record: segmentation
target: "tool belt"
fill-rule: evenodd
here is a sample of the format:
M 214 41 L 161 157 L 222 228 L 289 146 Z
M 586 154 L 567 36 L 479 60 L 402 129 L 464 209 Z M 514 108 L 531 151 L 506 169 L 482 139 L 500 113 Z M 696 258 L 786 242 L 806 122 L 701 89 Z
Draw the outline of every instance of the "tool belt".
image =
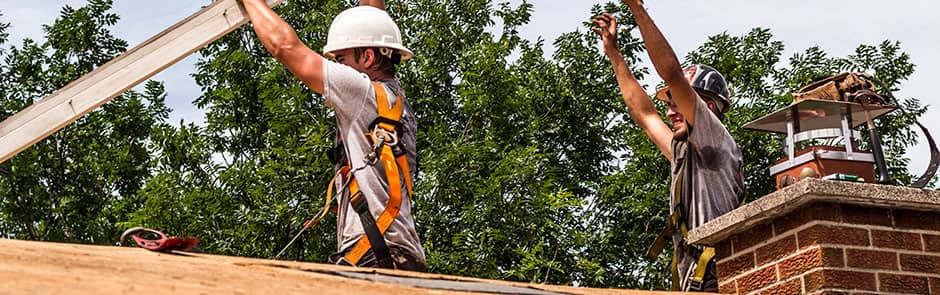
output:
M 876 90 L 876 83 L 884 89 L 890 89 L 872 75 L 865 73 L 853 73 L 847 72 L 817 79 L 793 93 L 794 104 L 806 99 L 819 99 L 861 103 L 867 111 L 869 105 L 881 106 L 890 105 L 895 107 L 903 113 L 907 113 L 902 106 L 890 92 L 883 96 L 878 94 Z M 940 150 L 926 127 L 921 123 L 915 120 L 914 122 L 924 134 L 930 149 L 930 161 L 926 170 L 917 180 L 911 183 L 909 187 L 924 188 L 933 178 L 940 167 Z M 887 175 L 885 171 L 878 173 Z
M 806 99 L 814 99 L 829 100 L 851 102 L 860 102 L 859 99 L 867 99 L 866 103 L 874 105 L 886 105 L 890 104 L 884 98 L 877 94 L 875 89 L 874 78 L 870 75 L 866 73 L 849 73 L 847 72 L 818 79 L 803 87 L 793 93 L 793 102 L 794 104 Z
M 328 158 L 332 164 L 337 165 L 341 164 L 345 164 L 349 162 L 346 154 L 345 145 L 343 141 L 337 140 L 332 147 L 325 152 Z

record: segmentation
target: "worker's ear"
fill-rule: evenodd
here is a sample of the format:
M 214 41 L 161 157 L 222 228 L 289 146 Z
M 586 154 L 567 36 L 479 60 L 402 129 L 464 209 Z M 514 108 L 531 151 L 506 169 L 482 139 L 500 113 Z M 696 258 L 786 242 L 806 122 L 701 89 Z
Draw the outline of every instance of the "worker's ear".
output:
M 371 48 L 368 48 L 363 51 L 362 58 L 361 62 L 367 69 L 372 68 L 376 61 L 376 54 L 375 49 Z
M 720 107 L 718 103 L 713 99 L 705 99 L 706 104 L 709 109 L 720 121 L 724 121 L 724 114 L 720 111 Z
M 705 99 L 706 104 L 710 111 L 717 114 L 718 112 L 718 107 L 714 100 L 710 99 Z

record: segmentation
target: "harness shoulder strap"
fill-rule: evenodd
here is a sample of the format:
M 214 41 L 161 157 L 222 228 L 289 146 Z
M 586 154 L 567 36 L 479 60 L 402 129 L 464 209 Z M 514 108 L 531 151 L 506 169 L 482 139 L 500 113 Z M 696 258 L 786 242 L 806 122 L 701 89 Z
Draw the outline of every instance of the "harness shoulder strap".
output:
M 393 130 L 400 131 L 404 128 L 401 123 L 401 119 L 404 109 L 403 97 L 397 96 L 395 101 L 389 108 L 388 96 L 383 83 L 372 81 L 373 85 L 376 90 L 378 113 L 378 117 L 373 124 L 386 130 Z M 397 163 L 402 173 L 402 178 L 404 178 L 409 199 L 411 200 L 413 185 L 408 164 L 405 150 L 399 146 L 399 151 L 394 154 Z
M 401 120 L 404 110 L 404 100 L 402 96 L 397 96 L 395 101 L 390 107 L 388 101 L 388 95 L 382 83 L 373 81 L 373 85 L 376 90 L 378 117 L 373 124 L 388 131 L 403 132 L 403 126 Z M 411 178 L 410 169 L 407 159 L 403 143 L 399 142 L 396 147 L 399 151 L 394 151 L 393 155 L 398 166 L 401 171 L 401 178 L 404 178 L 409 200 L 412 196 L 413 183 Z
M 383 83 L 373 81 L 372 83 L 376 93 L 378 117 L 388 119 L 395 122 L 399 122 L 403 112 L 403 103 L 401 97 L 397 97 L 394 103 L 390 105 L 388 101 L 388 96 Z M 395 126 L 389 126 L 389 130 L 395 128 Z

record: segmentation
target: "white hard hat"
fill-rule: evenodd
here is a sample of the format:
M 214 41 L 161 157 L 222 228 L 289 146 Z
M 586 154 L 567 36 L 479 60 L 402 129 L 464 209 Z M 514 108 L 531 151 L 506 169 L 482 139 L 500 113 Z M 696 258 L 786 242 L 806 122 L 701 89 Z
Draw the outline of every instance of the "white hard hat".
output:
M 344 11 L 335 18 L 330 27 L 326 44 L 323 50 L 327 57 L 334 58 L 333 52 L 344 49 L 363 47 L 383 47 L 397 50 L 401 55 L 402 61 L 411 58 L 415 54 L 402 45 L 401 33 L 397 25 L 385 11 L 371 6 L 358 6 Z

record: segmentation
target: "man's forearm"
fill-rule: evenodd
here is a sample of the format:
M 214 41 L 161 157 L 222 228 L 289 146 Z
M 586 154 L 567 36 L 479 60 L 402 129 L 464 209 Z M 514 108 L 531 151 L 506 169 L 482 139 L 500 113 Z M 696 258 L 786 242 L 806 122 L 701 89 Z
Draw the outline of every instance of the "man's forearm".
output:
M 360 0 L 360 6 L 371 6 L 384 10 L 386 9 L 385 5 L 384 0 Z
M 291 26 L 287 23 L 270 8 L 264 0 L 242 0 L 256 34 L 267 49 L 277 58 L 282 54 L 284 48 L 300 43 L 301 42 Z
M 619 87 L 624 97 L 625 102 L 632 110 L 636 105 L 636 100 L 633 95 L 641 87 L 638 83 L 635 77 L 630 70 L 622 54 L 616 49 L 606 49 L 605 52 L 612 65 Z
M 642 87 L 630 69 L 623 56 L 616 48 L 609 48 L 604 50 L 611 63 L 620 89 L 625 103 L 631 115 L 635 120 L 653 114 L 657 114 L 655 109 Z M 637 123 L 644 127 L 645 122 L 641 120 L 637 120 Z
M 696 102 L 698 96 L 685 78 L 682 68 L 673 50 L 661 32 L 652 20 L 643 6 L 637 1 L 625 0 L 634 16 L 641 33 L 649 55 L 654 66 L 658 74 L 669 86 L 669 90 L 672 100 L 676 105 L 686 121 L 694 126 Z
M 653 65 L 659 75 L 668 83 L 675 83 L 683 79 L 682 68 L 673 50 L 663 35 L 651 18 L 644 7 L 637 3 L 633 3 L 628 1 L 628 5 L 637 23 Z
M 608 48 L 604 50 L 610 60 L 615 72 L 619 87 L 631 117 L 636 124 L 643 130 L 660 151 L 667 159 L 671 159 L 671 150 L 670 143 L 672 139 L 672 133 L 661 119 L 654 106 L 647 95 L 645 91 L 631 71 L 622 54 L 615 48 Z

